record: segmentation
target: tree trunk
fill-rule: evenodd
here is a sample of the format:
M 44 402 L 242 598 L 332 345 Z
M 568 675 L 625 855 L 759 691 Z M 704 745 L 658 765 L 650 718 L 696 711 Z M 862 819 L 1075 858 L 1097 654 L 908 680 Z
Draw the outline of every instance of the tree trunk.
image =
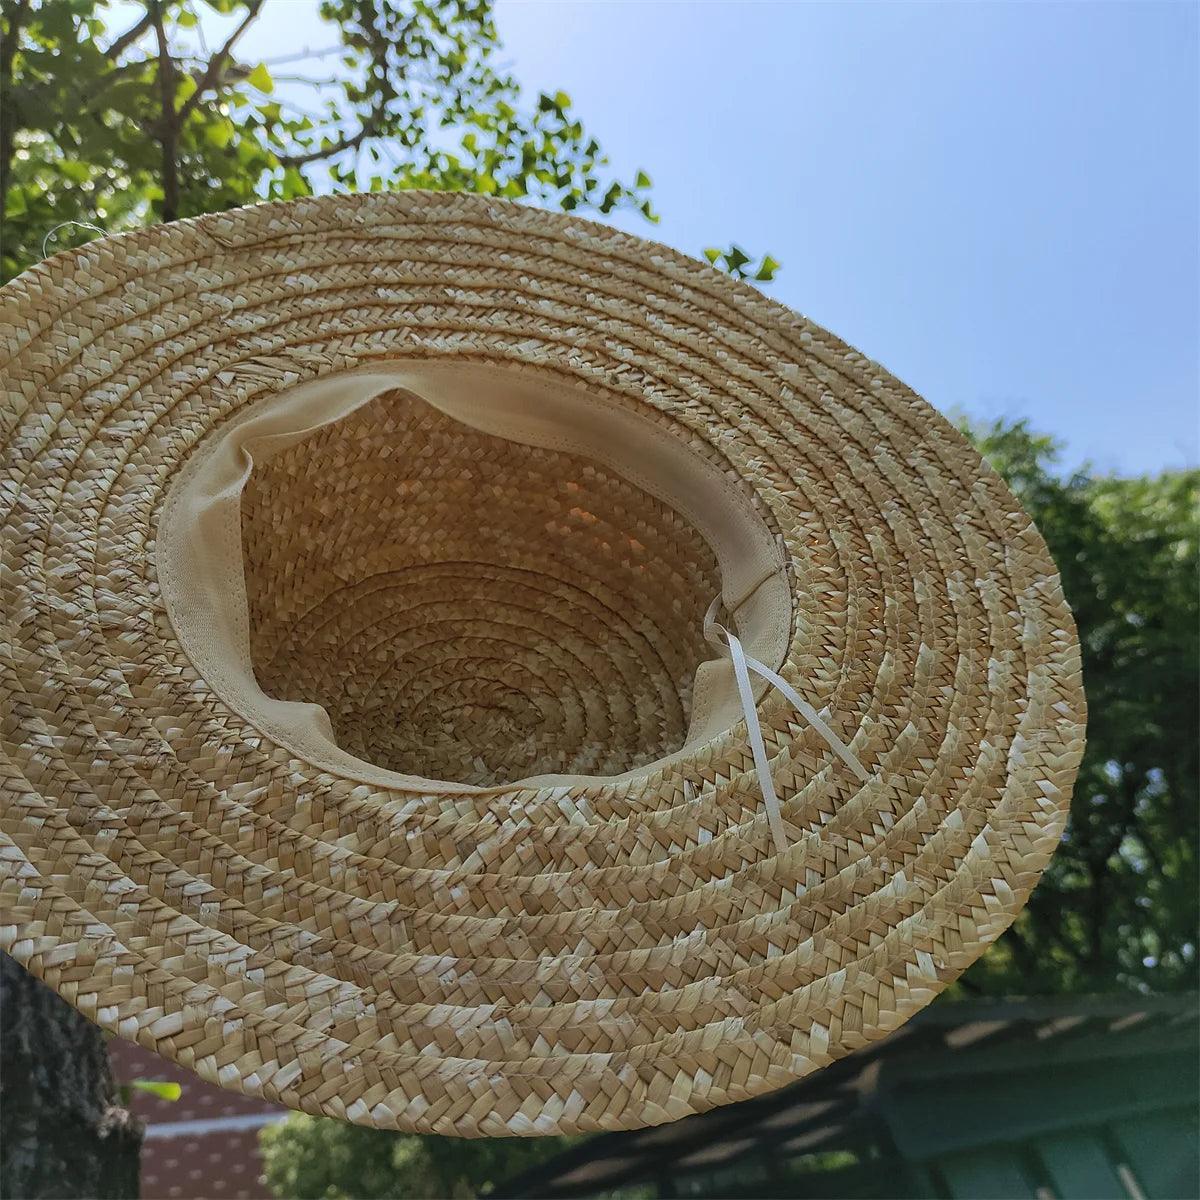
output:
M 6 1200 L 89 1197 L 103 1200 L 138 1197 L 141 1123 L 119 1104 L 103 1035 L 98 1029 L 7 955 L 0 952 L 0 1195 Z

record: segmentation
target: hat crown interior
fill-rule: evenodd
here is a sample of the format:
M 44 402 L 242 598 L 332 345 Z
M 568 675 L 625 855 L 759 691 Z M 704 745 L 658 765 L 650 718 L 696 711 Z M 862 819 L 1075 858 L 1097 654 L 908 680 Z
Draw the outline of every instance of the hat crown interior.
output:
M 716 558 L 702 536 L 666 504 L 604 467 L 574 454 L 527 445 L 471 429 L 410 394 L 386 393 L 254 467 L 242 497 L 242 540 L 254 670 L 263 692 L 279 700 L 315 703 L 326 709 L 339 747 L 390 771 L 487 787 L 542 774 L 616 775 L 678 751 L 687 736 L 695 671 L 710 654 L 702 632 L 704 608 L 721 586 Z

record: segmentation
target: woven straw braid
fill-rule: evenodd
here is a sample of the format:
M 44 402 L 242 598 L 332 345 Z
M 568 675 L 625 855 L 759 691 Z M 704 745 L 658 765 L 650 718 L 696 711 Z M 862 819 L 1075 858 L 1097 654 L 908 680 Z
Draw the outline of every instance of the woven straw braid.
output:
M 51 258 L 5 287 L 0 337 L 0 596 L 0 945 L 94 1021 L 233 1089 L 373 1126 L 471 1136 L 585 1131 L 650 1125 L 778 1087 L 894 1029 L 969 965 L 1012 921 L 1056 846 L 1084 741 L 1077 635 L 1044 543 L 1011 494 L 956 431 L 904 386 L 819 327 L 691 259 L 598 225 L 477 197 L 411 193 L 263 205 L 109 239 Z M 480 788 L 383 788 L 348 779 L 297 758 L 224 703 L 183 652 L 164 605 L 154 553 L 168 489 L 192 454 L 249 406 L 301 383 L 372 365 L 435 360 L 491 366 L 640 414 L 718 469 L 751 503 L 785 551 L 793 613 L 782 674 L 820 711 L 870 775 L 862 784 L 779 695 L 765 695 L 758 710 L 788 838 L 786 854 L 773 845 L 744 725 L 685 746 L 705 608 L 721 584 L 714 553 L 684 518 L 612 469 L 468 429 L 402 392 L 385 395 L 255 467 L 242 499 L 242 535 L 254 671 L 268 694 L 322 704 L 343 749 L 385 768 Z M 541 772 L 605 776 L 635 774 L 550 788 L 519 782 Z
M 487 786 L 542 773 L 613 775 L 664 756 L 684 742 L 694 669 L 707 655 L 703 634 L 704 598 L 720 591 L 720 575 L 708 544 L 672 510 L 623 480 L 576 457 L 478 433 L 416 401 L 385 397 L 267 461 L 244 496 L 242 528 L 256 674 L 266 693 L 320 704 L 330 714 L 340 745 L 369 761 L 402 773 Z M 549 538 L 559 553 L 546 563 Z

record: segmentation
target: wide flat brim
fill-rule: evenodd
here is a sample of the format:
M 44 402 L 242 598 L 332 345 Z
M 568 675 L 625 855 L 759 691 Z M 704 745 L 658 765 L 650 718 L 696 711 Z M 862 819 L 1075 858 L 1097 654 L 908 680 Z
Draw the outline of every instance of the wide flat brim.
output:
M 1011 922 L 1055 849 L 1083 746 L 1085 712 L 1076 632 L 1045 544 L 1013 496 L 955 429 L 910 390 L 819 327 L 697 261 L 596 224 L 470 195 L 407 193 L 268 204 L 97 241 L 43 262 L 6 287 L 0 335 L 2 559 L 0 945 L 95 1022 L 232 1089 L 377 1127 L 469 1136 L 591 1131 L 653 1124 L 778 1087 L 894 1029 L 963 971 Z M 225 703 L 182 650 L 158 587 L 156 537 L 165 495 L 193 453 L 246 407 L 284 388 L 374 364 L 449 360 L 500 366 L 585 390 L 679 428 L 752 497 L 781 544 L 792 582 L 792 627 L 781 673 L 828 717 L 870 776 L 861 783 L 778 695 L 759 708 L 790 845 L 779 854 L 768 831 L 744 722 L 630 782 L 473 790 L 371 786 L 305 761 Z

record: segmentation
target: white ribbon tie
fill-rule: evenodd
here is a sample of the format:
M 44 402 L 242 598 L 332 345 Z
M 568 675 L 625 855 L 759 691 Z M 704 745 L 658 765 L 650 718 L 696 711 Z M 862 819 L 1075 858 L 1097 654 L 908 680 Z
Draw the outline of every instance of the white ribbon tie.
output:
M 788 846 L 783 824 L 780 805 L 770 768 L 750 679 L 751 672 L 766 680 L 790 702 L 793 707 L 864 783 L 871 777 L 863 766 L 820 715 L 784 678 L 764 664 L 746 653 L 738 637 L 714 619 L 722 597 L 716 596 L 705 617 L 705 636 L 710 643 L 728 652 L 731 657 L 740 699 L 746 722 L 761 792 L 766 806 L 769 824 L 778 854 L 786 853 Z

